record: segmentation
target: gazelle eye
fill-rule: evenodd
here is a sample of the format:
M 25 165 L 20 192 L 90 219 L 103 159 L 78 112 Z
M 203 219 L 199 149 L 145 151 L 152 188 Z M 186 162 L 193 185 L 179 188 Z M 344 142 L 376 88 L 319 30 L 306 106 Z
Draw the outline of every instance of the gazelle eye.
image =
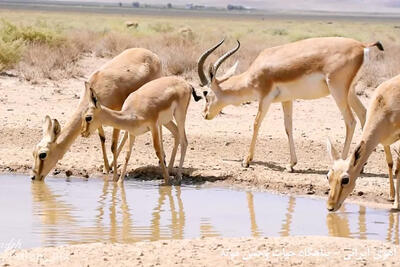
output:
M 39 159 L 44 160 L 46 158 L 47 154 L 43 152 L 39 154 Z
M 203 95 L 206 96 L 207 96 L 208 92 L 209 91 L 203 91 Z
M 88 122 L 92 121 L 92 116 L 86 116 L 85 118 L 86 122 Z
M 329 179 L 329 175 L 327 173 L 326 178 L 328 181 Z
M 349 178 L 347 177 L 343 177 L 341 181 L 341 185 L 347 185 L 349 182 Z

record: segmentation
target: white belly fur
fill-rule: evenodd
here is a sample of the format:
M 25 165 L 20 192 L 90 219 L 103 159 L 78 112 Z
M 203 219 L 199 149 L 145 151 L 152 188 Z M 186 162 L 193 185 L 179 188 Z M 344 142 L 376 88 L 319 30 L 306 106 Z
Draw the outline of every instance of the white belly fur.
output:
M 330 93 L 323 73 L 313 73 L 301 76 L 299 79 L 288 82 L 276 83 L 273 86 L 274 90 L 279 90 L 279 95 L 275 98 L 273 102 L 281 102 L 288 101 L 296 99 L 315 99 L 323 97 L 329 95 Z

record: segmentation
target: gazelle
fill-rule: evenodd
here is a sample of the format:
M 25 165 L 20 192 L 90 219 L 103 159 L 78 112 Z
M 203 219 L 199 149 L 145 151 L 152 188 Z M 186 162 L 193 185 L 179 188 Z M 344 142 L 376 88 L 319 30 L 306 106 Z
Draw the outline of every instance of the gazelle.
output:
M 210 90 L 203 91 L 207 102 L 203 113 L 205 119 L 213 119 L 227 105 L 238 105 L 244 102 L 257 99 L 259 103 L 258 113 L 255 119 L 252 139 L 248 155 L 243 162 L 243 167 L 248 167 L 253 158 L 258 131 L 271 103 L 276 102 L 281 102 L 283 107 L 285 127 L 289 142 L 290 154 L 290 164 L 287 168 L 292 171 L 297 162 L 292 132 L 292 101 L 296 99 L 316 99 L 331 94 L 340 110 L 346 125 L 346 138 L 341 158 L 347 157 L 356 122 L 351 110 L 354 110 L 362 125 L 365 123 L 365 108 L 351 88 L 352 83 L 368 52 L 370 47 L 376 46 L 383 51 L 382 45 L 378 42 L 371 44 L 365 44 L 352 39 L 336 37 L 327 38 L 312 38 L 266 49 L 262 51 L 246 71 L 238 75 L 234 75 L 237 63 L 220 78 L 216 77 L 218 69 L 222 63 L 239 49 L 240 45 L 239 40 L 236 47 L 219 58 L 209 70 L 209 80 L 204 72 L 203 66 L 206 58 L 224 42 L 222 41 L 202 54 L 198 61 L 198 73 L 202 86 L 208 86 Z
M 96 90 L 97 95 L 104 105 L 113 110 L 120 110 L 124 102 L 128 95 L 149 81 L 161 77 L 162 73 L 161 62 L 157 55 L 148 50 L 140 48 L 134 48 L 126 50 L 101 67 L 98 71 L 94 72 L 89 79 L 90 86 Z M 88 105 L 87 101 L 82 97 L 75 112 L 69 120 L 64 128 L 61 128 L 57 120 L 52 120 L 47 115 L 44 124 L 43 138 L 35 147 L 33 152 L 34 162 L 31 179 L 42 180 L 65 154 L 74 141 L 79 135 L 82 122 L 82 112 Z M 117 150 L 117 144 L 120 130 L 115 128 L 113 132 L 111 149 L 115 160 L 120 151 L 126 139 L 125 136 Z M 103 154 L 104 164 L 104 172 L 108 173 L 109 167 L 105 146 L 105 136 L 102 126 L 98 130 Z
M 151 131 L 155 151 L 160 163 L 165 183 L 169 183 L 169 174 L 172 170 L 177 150 L 179 143 L 181 146 L 181 154 L 178 172 L 177 173 L 177 180 L 181 179 L 182 168 L 187 148 L 187 141 L 185 129 L 186 114 L 190 100 L 191 93 L 197 102 L 200 98 L 196 94 L 193 87 L 184 80 L 178 77 L 173 76 L 156 79 L 146 84 L 136 91 L 130 94 L 123 105 L 121 111 L 115 111 L 104 106 L 100 103 L 95 91 L 88 82 L 86 85 L 86 94 L 89 104 L 82 114 L 82 119 L 81 136 L 88 137 L 93 130 L 98 128 L 103 124 L 112 126 L 119 129 L 126 130 L 129 134 L 128 140 L 129 146 L 127 151 L 124 165 L 118 182 L 123 182 L 127 166 L 131 153 L 135 137 Z M 165 164 L 165 157 L 163 149 L 162 134 L 161 130 L 163 125 L 173 133 L 175 141 L 167 171 Z M 114 165 L 114 181 L 117 181 L 117 169 Z M 176 125 L 173 120 L 175 118 Z
M 353 190 L 356 184 L 356 180 L 368 158 L 379 143 L 383 145 L 387 162 L 389 175 L 390 191 L 389 197 L 392 201 L 394 197 L 394 209 L 400 209 L 399 195 L 400 177 L 399 178 L 400 159 L 398 158 L 395 174 L 397 179 L 396 186 L 396 190 L 394 189 L 392 169 L 393 163 L 390 147 L 390 145 L 400 139 L 400 75 L 399 75 L 381 84 L 375 91 L 369 107 L 367 111 L 367 118 L 365 126 L 362 133 L 362 137 L 356 148 L 349 158 L 345 160 L 341 159 L 330 141 L 327 142 L 328 151 L 331 157 L 334 161 L 332 169 L 328 172 L 327 177 L 329 182 L 330 190 L 327 203 L 327 208 L 330 212 L 339 209 L 345 199 Z

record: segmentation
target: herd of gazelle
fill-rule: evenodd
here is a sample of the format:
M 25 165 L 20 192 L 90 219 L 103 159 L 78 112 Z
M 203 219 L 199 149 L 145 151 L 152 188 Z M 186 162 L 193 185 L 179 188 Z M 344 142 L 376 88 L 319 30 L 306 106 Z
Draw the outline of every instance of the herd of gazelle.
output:
M 399 192 L 399 168 L 394 172 L 397 179 L 395 190 L 393 179 L 393 161 L 389 146 L 400 138 L 400 75 L 378 86 L 367 112 L 355 93 L 353 82 L 364 61 L 368 59 L 369 49 L 376 47 L 383 52 L 383 46 L 379 43 L 365 44 L 349 38 L 333 37 L 307 39 L 263 50 L 245 72 L 235 75 L 237 62 L 219 78 L 216 73 L 223 62 L 239 50 L 240 44 L 220 57 L 210 68 L 206 75 L 204 64 L 208 56 L 222 44 L 223 40 L 203 53 L 198 60 L 198 73 L 205 100 L 204 118 L 208 120 L 213 119 L 226 105 L 238 105 L 248 101 L 257 100 L 259 105 L 248 155 L 243 159 L 243 166 L 247 168 L 253 159 L 258 131 L 271 103 L 281 101 L 284 114 L 284 123 L 289 142 L 290 154 L 290 164 L 286 167 L 290 172 L 297 163 L 292 130 L 292 102 L 296 99 L 315 99 L 331 94 L 343 117 L 346 127 L 346 136 L 341 156 L 328 140 L 328 151 L 334 163 L 327 176 L 330 188 L 327 207 L 330 212 L 339 209 L 344 200 L 354 189 L 356 180 L 371 153 L 379 143 L 383 144 L 389 171 L 390 195 L 396 209 L 400 209 Z M 43 129 L 43 137 L 34 150 L 34 163 L 31 179 L 42 180 L 63 156 L 80 133 L 85 138 L 97 129 L 100 137 L 104 163 L 104 172 L 108 174 L 111 164 L 114 181 L 123 182 L 135 137 L 149 131 L 152 133 L 153 145 L 161 167 L 165 184 L 171 182 L 170 177 L 178 147 L 181 146 L 181 155 L 176 180 L 180 181 L 187 145 L 185 126 L 186 115 L 191 96 L 197 101 L 201 99 L 190 84 L 183 79 L 175 76 L 162 77 L 162 68 L 158 56 L 145 49 L 133 48 L 125 51 L 110 61 L 92 75 L 85 84 L 85 89 L 76 111 L 63 129 L 56 120 L 46 116 Z M 166 127 L 174 136 L 174 145 L 168 167 L 166 165 L 162 139 L 162 126 Z M 103 125 L 114 126 L 111 149 L 114 160 L 109 164 L 106 152 Z M 349 158 L 347 158 L 356 124 L 353 111 L 358 118 L 363 129 L 361 140 Z M 117 174 L 117 160 L 122 148 L 128 139 L 128 149 L 120 177 Z M 119 130 L 125 130 L 125 134 L 118 146 Z

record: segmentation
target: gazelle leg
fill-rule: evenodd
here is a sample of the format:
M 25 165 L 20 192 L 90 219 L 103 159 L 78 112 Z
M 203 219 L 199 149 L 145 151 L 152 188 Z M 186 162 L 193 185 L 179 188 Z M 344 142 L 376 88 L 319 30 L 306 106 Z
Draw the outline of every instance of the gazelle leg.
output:
M 287 166 L 287 170 L 290 172 L 293 172 L 293 167 L 297 164 L 297 160 L 294 143 L 293 136 L 292 121 L 293 107 L 293 103 L 292 101 L 288 101 L 286 102 L 282 102 L 282 106 L 284 114 L 284 121 L 286 133 L 288 137 L 290 153 L 290 165 Z
M 393 208 L 399 210 L 400 208 L 399 194 L 400 182 L 400 174 L 399 176 L 400 168 L 400 155 L 397 155 L 396 166 L 395 174 L 396 180 L 395 198 Z
M 162 129 L 162 125 L 160 125 L 159 128 L 159 134 L 160 142 L 161 150 L 162 150 L 164 154 L 163 153 L 164 159 L 164 163 L 166 166 L 166 161 L 165 159 L 166 157 L 164 148 L 163 143 L 163 136 Z M 161 165 L 159 161 L 160 166 L 161 168 Z
M 108 161 L 107 154 L 105 146 L 105 136 L 104 131 L 101 125 L 98 129 L 98 132 L 101 143 L 102 153 L 104 162 L 103 171 L 104 174 L 108 174 L 110 169 L 110 166 Z
M 395 194 L 394 184 L 393 177 L 393 162 L 390 146 L 384 146 L 384 150 L 388 167 L 388 173 L 390 188 L 389 200 L 392 201 L 394 200 Z
M 111 150 L 113 154 L 113 180 L 116 182 L 118 180 L 117 169 L 117 146 L 119 135 L 120 130 L 115 128 L 113 130 L 112 139 Z
M 125 162 L 119 179 L 118 182 L 121 183 L 124 181 L 125 176 L 128 163 L 131 155 L 132 149 L 134 143 L 135 137 L 134 135 L 129 134 L 128 140 L 128 150 L 127 150 L 125 158 Z
M 160 132 L 159 134 L 160 127 L 155 125 L 152 128 L 151 126 L 151 131 L 153 140 L 153 144 L 155 151 L 160 163 L 162 171 L 165 184 L 169 184 L 169 174 L 164 162 L 165 162 L 164 156 L 164 152 L 160 143 Z
M 326 79 L 329 89 L 342 115 L 345 122 L 346 128 L 346 135 L 345 142 L 342 153 L 342 159 L 345 159 L 347 156 L 349 151 L 352 138 L 354 133 L 356 122 L 349 105 L 347 97 L 347 90 L 344 86 L 344 82 L 340 80 L 340 76 L 336 77 L 331 77 L 331 79 Z
M 173 121 L 170 121 L 170 122 L 164 125 L 172 134 L 174 138 L 174 146 L 172 151 L 170 160 L 168 166 L 168 172 L 171 173 L 172 173 L 174 163 L 177 151 L 179 144 L 179 136 L 178 129 L 176 125 Z
M 186 112 L 186 107 L 185 110 L 176 111 L 175 118 L 177 125 L 179 136 L 179 142 L 181 146 L 180 150 L 181 150 L 180 162 L 179 163 L 179 168 L 176 176 L 178 180 L 178 182 L 180 182 L 182 177 L 182 170 L 188 144 L 185 128 Z
M 357 96 L 354 90 L 350 90 L 348 97 L 349 104 L 356 114 L 361 124 L 362 129 L 363 128 L 365 124 L 366 118 L 366 109 L 360 100 Z
M 125 130 L 123 137 L 118 146 L 117 151 L 117 157 L 118 159 L 119 155 L 121 152 L 125 144 L 127 139 L 128 139 L 129 133 L 126 131 Z M 114 159 L 113 159 L 110 165 L 111 166 L 113 165 Z
M 261 99 L 259 105 L 258 112 L 255 119 L 254 124 L 253 134 L 250 146 L 248 155 L 244 160 L 242 164 L 242 166 L 247 168 L 252 160 L 253 160 L 254 152 L 256 141 L 258 134 L 259 129 L 264 118 L 267 112 L 272 101 L 279 92 L 271 92 L 270 94 Z

